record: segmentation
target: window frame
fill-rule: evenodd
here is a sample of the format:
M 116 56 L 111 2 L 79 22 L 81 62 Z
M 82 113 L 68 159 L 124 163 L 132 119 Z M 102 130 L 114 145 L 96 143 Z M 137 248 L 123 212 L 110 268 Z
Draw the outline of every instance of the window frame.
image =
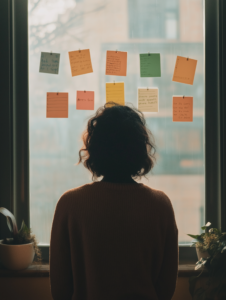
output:
M 0 27 L 6 29 L 1 34 L 2 47 L 1 52 L 4 58 L 0 72 L 2 87 L 2 108 L 0 112 L 1 124 L 0 128 L 3 145 L 0 149 L 0 154 L 2 159 L 0 198 L 0 207 L 4 207 L 10 210 L 16 218 L 18 226 L 24 221 L 30 227 L 29 175 L 29 89 L 28 12 L 28 0 L 0 0 Z M 226 32 L 226 21 L 223 17 L 226 13 L 226 5 L 223 0 L 204 0 L 204 6 L 205 62 L 205 185 L 205 222 L 210 221 L 213 227 L 217 227 L 226 232 L 226 188 L 224 184 L 226 177 L 226 123 L 225 119 L 226 115 L 225 93 L 226 89 L 226 60 L 224 54 L 226 50 L 226 39 L 222 39 Z M 195 263 L 197 259 L 195 248 L 186 244 L 179 246 L 179 263 Z M 4 216 L 0 214 L 0 240 L 9 236 L 9 230 Z M 49 245 L 40 245 L 43 261 L 49 262 Z

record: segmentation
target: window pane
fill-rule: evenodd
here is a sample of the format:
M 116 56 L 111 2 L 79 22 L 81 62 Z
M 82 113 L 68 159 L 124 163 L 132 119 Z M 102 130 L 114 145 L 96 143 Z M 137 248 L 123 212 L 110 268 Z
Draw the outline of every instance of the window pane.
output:
M 81 136 L 88 119 L 95 111 L 81 111 L 76 110 L 76 90 L 95 90 L 95 110 L 105 103 L 105 82 L 125 81 L 125 98 L 127 103 L 131 103 L 137 108 L 137 87 L 159 87 L 159 113 L 145 113 L 148 126 L 154 134 L 157 146 L 157 162 L 152 172 L 141 181 L 153 188 L 163 190 L 172 201 L 179 230 L 179 244 L 192 241 L 186 233 L 199 233 L 204 221 L 205 178 L 204 155 L 204 71 L 203 4 L 202 0 L 130 0 L 126 1 L 118 0 L 29 0 L 29 53 L 30 129 L 30 201 L 31 227 L 40 244 L 49 244 L 53 216 L 56 204 L 61 195 L 67 190 L 91 182 L 91 175 L 82 165 L 76 166 L 79 150 L 82 145 Z M 46 92 L 69 92 L 69 119 L 46 119 Z M 198 59 L 195 77 L 193 85 L 171 82 L 177 55 Z M 194 96 L 194 115 L 193 122 L 181 123 L 172 121 L 172 95 Z M 94 73 L 72 77 L 69 62 L 68 50 L 90 49 Z M 105 76 L 106 50 L 128 51 L 127 77 Z M 161 78 L 140 78 L 139 53 L 161 53 Z M 52 52 L 61 53 L 59 75 L 39 73 L 40 53 Z

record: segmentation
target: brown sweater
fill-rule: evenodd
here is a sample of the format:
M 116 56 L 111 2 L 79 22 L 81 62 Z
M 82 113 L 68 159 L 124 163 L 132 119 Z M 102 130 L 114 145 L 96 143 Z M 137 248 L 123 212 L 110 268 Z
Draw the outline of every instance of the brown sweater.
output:
M 170 300 L 175 291 L 178 269 L 178 230 L 175 219 L 174 211 L 170 200 L 162 191 L 154 190 L 143 184 L 123 184 L 103 182 L 94 182 L 68 191 L 62 195 L 56 206 L 51 232 L 50 251 L 50 283 L 53 300 L 132 300 L 148 299 L 153 300 Z

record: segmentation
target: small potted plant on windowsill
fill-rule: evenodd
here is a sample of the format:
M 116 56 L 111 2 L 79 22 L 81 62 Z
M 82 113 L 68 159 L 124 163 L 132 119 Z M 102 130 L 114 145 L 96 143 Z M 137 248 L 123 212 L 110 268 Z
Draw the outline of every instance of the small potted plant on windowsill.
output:
M 35 264 L 39 264 L 42 260 L 41 256 L 41 252 L 37 245 L 37 241 L 36 240 L 35 235 L 31 235 L 31 229 L 28 229 L 23 220 L 22 225 L 20 230 L 18 231 L 16 220 L 14 216 L 10 211 L 5 208 L 1 207 L 0 209 L 0 213 L 6 216 L 7 220 L 7 224 L 11 233 L 12 237 L 10 238 L 6 238 L 0 241 L 0 261 L 3 266 L 8 269 L 13 270 L 23 270 L 28 268 L 35 258 Z
M 212 223 L 208 222 L 205 226 L 201 227 L 202 229 L 207 231 L 199 235 L 193 235 L 189 234 L 187 235 L 197 240 L 190 246 L 195 246 L 198 258 L 198 260 L 196 263 L 195 270 L 202 268 L 202 272 L 198 276 L 194 276 L 190 277 L 189 281 L 190 285 L 189 289 L 191 294 L 195 299 L 204 300 L 210 299 L 217 300 L 226 299 L 226 232 L 222 233 L 220 229 L 214 228 L 209 229 Z M 208 288 L 200 288 L 196 290 L 194 295 L 194 289 L 196 280 L 202 273 L 205 268 L 208 272 L 209 277 L 207 283 Z

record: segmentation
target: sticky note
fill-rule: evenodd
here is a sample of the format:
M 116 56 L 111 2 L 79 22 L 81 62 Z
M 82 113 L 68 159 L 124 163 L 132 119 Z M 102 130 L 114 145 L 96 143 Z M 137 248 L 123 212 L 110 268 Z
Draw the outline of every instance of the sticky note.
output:
M 173 122 L 192 122 L 193 120 L 193 97 L 173 96 Z
M 47 98 L 46 113 L 46 117 L 49 118 L 68 118 L 68 93 L 61 93 L 47 92 Z
M 90 54 L 90 50 L 88 49 L 84 50 L 73 51 L 69 52 L 69 57 L 71 69 L 72 76 L 82 75 L 84 74 L 91 73 L 93 72 Z
M 197 62 L 197 60 L 179 56 L 177 56 L 174 72 L 172 81 L 188 84 L 193 85 L 193 84 L 195 73 Z
M 126 76 L 127 70 L 127 52 L 115 51 L 107 51 L 106 56 L 106 75 L 107 75 Z
M 140 77 L 161 77 L 161 71 L 160 54 L 158 53 L 148 53 L 146 54 L 140 54 Z
M 76 109 L 79 110 L 94 110 L 94 91 L 77 91 L 76 105 Z
M 113 101 L 114 102 L 121 105 L 125 105 L 124 90 L 124 82 L 117 82 L 113 83 L 106 83 L 106 103 L 109 102 Z
M 139 88 L 138 91 L 138 110 L 139 110 L 143 112 L 158 112 L 158 102 L 159 104 L 158 97 L 158 88 Z
M 43 73 L 58 74 L 59 72 L 60 55 L 61 54 L 57 53 L 41 52 L 40 64 L 39 71 L 39 72 Z

